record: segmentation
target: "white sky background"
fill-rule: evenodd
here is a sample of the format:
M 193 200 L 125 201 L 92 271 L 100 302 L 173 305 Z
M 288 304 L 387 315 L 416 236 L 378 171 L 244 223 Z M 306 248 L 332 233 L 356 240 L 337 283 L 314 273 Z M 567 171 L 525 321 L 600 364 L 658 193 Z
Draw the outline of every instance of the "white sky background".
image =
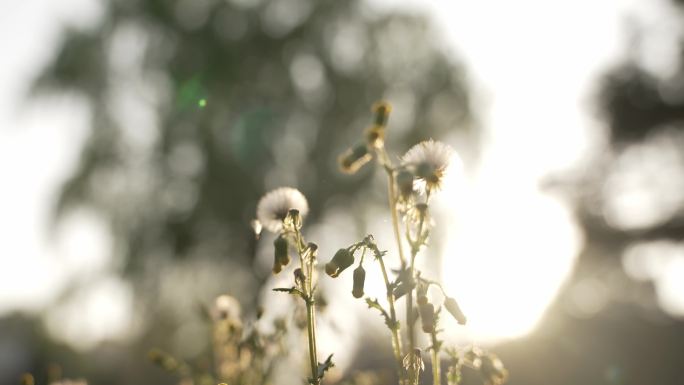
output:
M 437 31 L 444 35 L 447 48 L 464 60 L 487 135 L 483 161 L 465 183 L 448 187 L 445 194 L 461 194 L 466 198 L 450 208 L 462 214 L 451 224 L 458 232 L 448 250 L 472 257 L 471 263 L 459 257 L 445 267 L 461 270 L 461 281 L 450 288 L 462 294 L 472 282 L 466 281 L 468 276 L 479 277 L 493 262 L 519 274 L 551 254 L 556 258 L 538 278 L 508 291 L 509 295 L 530 298 L 522 315 L 503 327 L 479 304 L 495 300 L 502 290 L 481 291 L 478 297 L 462 298 L 464 309 L 472 311 L 472 338 L 513 337 L 531 329 L 574 262 L 581 238 L 563 203 L 538 191 L 538 180 L 549 172 L 575 167 L 597 144 L 590 134 L 598 123 L 591 117 L 588 102 L 595 78 L 624 55 L 627 39 L 623 22 L 628 15 L 649 24 L 659 21 L 667 11 L 664 0 L 597 1 L 503 0 L 372 0 L 373 7 L 421 9 L 435 19 Z M 81 324 L 71 322 L 66 334 L 87 345 L 110 334 L 121 335 L 130 318 L 131 295 L 118 279 L 106 276 L 108 239 L 96 217 L 81 212 L 65 225 L 57 244 L 49 244 L 47 219 L 59 186 L 75 164 L 88 120 L 86 104 L 77 98 L 46 98 L 28 106 L 22 105 L 27 86 L 55 48 L 60 22 L 86 27 L 99 17 L 98 0 L 25 0 L 0 2 L 0 52 L 7 53 L 0 63 L 0 176 L 3 182 L 0 189 L 0 314 L 16 310 L 38 310 L 49 304 L 61 287 L 73 280 L 100 277 L 98 286 L 71 305 L 87 309 Z M 656 72 L 670 69 L 675 59 L 658 43 L 659 51 L 644 53 L 644 63 Z M 483 247 L 482 238 L 489 240 L 492 222 L 481 215 L 488 210 L 503 218 L 496 226 L 503 234 L 500 243 Z M 525 259 L 492 260 L 493 256 L 500 255 L 505 244 L 507 255 Z M 529 243 L 535 243 L 531 254 L 519 257 L 516 251 L 530 250 Z M 553 237 L 537 243 L 540 231 Z M 510 226 L 522 216 L 527 226 Z M 520 232 L 504 236 L 503 232 L 518 227 Z M 506 191 L 508 201 L 501 201 L 500 191 Z M 58 321 L 47 323 L 59 329 Z M 540 290 L 547 294 L 532 298 Z M 492 279 L 508 279 L 495 274 Z

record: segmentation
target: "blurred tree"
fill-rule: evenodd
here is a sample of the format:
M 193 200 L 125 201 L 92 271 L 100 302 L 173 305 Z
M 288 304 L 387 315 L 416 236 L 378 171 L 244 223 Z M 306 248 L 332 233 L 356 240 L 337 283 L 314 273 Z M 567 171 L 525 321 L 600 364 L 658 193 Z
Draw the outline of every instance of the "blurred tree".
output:
M 605 146 L 577 172 L 562 176 L 547 187 L 561 191 L 572 199 L 578 223 L 585 234 L 584 245 L 572 277 L 534 335 L 527 339 L 506 344 L 498 349 L 513 374 L 510 385 L 540 383 L 567 385 L 583 383 L 675 385 L 681 383 L 681 347 L 684 342 L 684 324 L 678 314 L 666 306 L 658 287 L 658 276 L 648 277 L 648 265 L 676 256 L 665 254 L 668 245 L 681 253 L 684 228 L 684 67 L 680 59 L 672 73 L 661 73 L 643 64 L 645 44 L 669 44 L 653 36 L 658 32 L 632 23 L 634 38 L 627 60 L 606 72 L 597 86 L 596 103 L 598 113 L 605 122 L 606 131 L 602 132 Z M 672 17 L 682 22 L 681 1 L 674 1 Z M 680 36 L 675 40 L 681 59 L 683 52 Z M 636 265 L 629 258 L 639 257 Z M 635 280 L 634 273 L 643 275 Z

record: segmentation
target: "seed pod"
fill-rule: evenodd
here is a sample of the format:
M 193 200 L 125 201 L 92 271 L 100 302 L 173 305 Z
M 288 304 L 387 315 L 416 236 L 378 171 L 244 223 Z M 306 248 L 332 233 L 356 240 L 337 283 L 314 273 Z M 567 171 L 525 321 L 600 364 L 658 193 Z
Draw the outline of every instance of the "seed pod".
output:
M 349 149 L 339 156 L 338 161 L 341 171 L 348 174 L 354 174 L 363 166 L 371 160 L 372 156 L 365 143 L 361 143 Z
M 450 297 L 446 297 L 444 302 L 444 306 L 447 310 L 457 321 L 461 325 L 466 325 L 467 320 L 455 299 Z
M 361 264 L 353 271 L 353 288 L 352 293 L 355 298 L 359 298 L 363 297 L 364 293 L 365 274 L 365 270 L 363 268 Z
M 388 102 L 380 101 L 373 105 L 372 110 L 374 114 L 374 121 L 375 125 L 380 126 L 386 126 L 388 121 L 391 110 L 391 106 Z
M 335 254 L 330 262 L 326 264 L 325 269 L 326 273 L 331 277 L 336 278 L 339 274 L 350 266 L 354 263 L 354 258 L 351 252 L 347 249 L 341 247 Z
M 430 333 L 434 332 L 434 326 L 435 321 L 434 312 L 434 306 L 428 302 L 419 305 L 419 309 L 422 327 L 422 330 L 426 333 Z
M 291 259 L 289 253 L 289 246 L 287 240 L 281 236 L 278 236 L 274 241 L 274 258 L 273 273 L 278 274 L 282 269 L 282 267 L 288 265 Z
M 396 176 L 396 183 L 399 191 L 402 198 L 406 199 L 411 196 L 414 190 L 414 177 L 412 173 L 405 169 L 401 169 Z

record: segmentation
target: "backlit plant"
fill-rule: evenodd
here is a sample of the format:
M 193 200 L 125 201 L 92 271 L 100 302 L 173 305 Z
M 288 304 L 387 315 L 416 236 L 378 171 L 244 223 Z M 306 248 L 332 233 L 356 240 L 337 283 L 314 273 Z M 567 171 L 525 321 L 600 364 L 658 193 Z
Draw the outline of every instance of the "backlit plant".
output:
M 477 347 L 462 348 L 450 347 L 443 349 L 444 341 L 440 339 L 443 309 L 460 325 L 465 325 L 467 320 L 456 299 L 448 295 L 438 281 L 424 276 L 416 267 L 416 259 L 427 246 L 434 223 L 430 215 L 431 198 L 439 192 L 456 156 L 450 146 L 432 139 L 415 144 L 395 164 L 385 148 L 385 140 L 391 107 L 386 103 L 378 103 L 373 107 L 374 119 L 358 143 L 338 157 L 340 170 L 352 174 L 374 160 L 385 171 L 388 183 L 388 201 L 393 233 L 397 247 L 397 255 L 390 255 L 378 245 L 371 234 L 350 245 L 340 248 L 324 266 L 325 275 L 335 279 L 356 264 L 352 272 L 353 283 L 351 293 L 356 298 L 363 298 L 369 308 L 379 312 L 388 328 L 399 385 L 419 385 L 424 366 L 422 350 L 430 350 L 433 385 L 442 385 L 441 360 L 442 353 L 448 357 L 448 368 L 445 377 L 447 385 L 460 384 L 462 367 L 469 367 L 479 372 L 485 385 L 499 385 L 505 382 L 508 374 L 498 357 Z M 291 252 L 296 252 L 298 266 L 294 269 L 291 286 L 272 289 L 292 295 L 301 300 L 306 309 L 306 318 L 301 323 L 306 332 L 308 359 L 308 384 L 320 385 L 327 371 L 333 366 L 332 353 L 322 362 L 318 362 L 316 322 L 316 312 L 318 269 L 318 245 L 305 240 L 302 230 L 309 208 L 305 195 L 293 188 L 281 187 L 263 195 L 257 206 L 257 218 L 252 224 L 257 235 L 264 229 L 275 234 L 273 245 L 274 254 L 272 272 L 277 275 L 292 261 Z M 219 380 L 229 384 L 279 384 L 271 374 L 279 356 L 287 351 L 283 345 L 283 337 L 286 332 L 285 323 L 281 321 L 273 335 L 263 335 L 254 325 L 249 333 L 243 330 L 237 303 L 231 297 L 222 296 L 217 299 L 212 315 L 214 327 L 214 375 L 201 377 L 188 366 L 159 351 L 152 352 L 151 358 L 161 366 L 180 375 L 192 384 L 214 383 Z M 364 263 L 371 260 L 378 262 L 385 289 L 385 301 L 365 295 L 364 286 L 366 275 Z M 426 347 L 418 346 L 417 338 L 418 328 L 429 337 L 430 345 Z M 373 383 L 374 376 L 355 376 L 348 383 Z M 404 301 L 405 313 L 401 321 L 397 309 L 400 301 Z

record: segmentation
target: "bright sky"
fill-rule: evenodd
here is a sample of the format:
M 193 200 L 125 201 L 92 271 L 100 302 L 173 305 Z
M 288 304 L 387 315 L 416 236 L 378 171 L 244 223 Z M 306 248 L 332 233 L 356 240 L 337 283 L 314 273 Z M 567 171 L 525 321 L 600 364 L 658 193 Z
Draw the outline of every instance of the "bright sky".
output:
M 484 341 L 518 336 L 530 331 L 567 276 L 583 240 L 564 203 L 537 190 L 539 180 L 547 173 L 571 167 L 593 150 L 592 129 L 597 123 L 589 114 L 587 101 L 596 76 L 624 55 L 627 39 L 623 22 L 627 16 L 646 24 L 659 22 L 668 11 L 664 0 L 637 1 L 461 0 L 457 1 L 393 0 L 372 0 L 373 7 L 407 7 L 427 12 L 445 38 L 445 47 L 465 61 L 487 136 L 482 163 L 462 180 L 451 183 L 443 195 L 464 197 L 443 202 L 447 209 L 454 210 L 453 235 L 449 244 L 445 274 L 455 278 L 447 280 L 470 317 L 469 338 Z M 131 295 L 126 286 L 107 274 L 107 236 L 97 218 L 86 212 L 77 213 L 56 235 L 56 244 L 49 244 L 48 217 L 59 184 L 74 166 L 87 125 L 87 105 L 77 98 L 47 98 L 27 107 L 21 105 L 28 81 L 38 72 L 58 40 L 57 28 L 62 21 L 83 27 L 96 20 L 99 13 L 98 0 L 28 0 L 0 3 L 0 52 L 8 52 L 0 67 L 0 175 L 6 181 L 0 192 L 0 229 L 4 254 L 0 256 L 0 314 L 16 309 L 29 310 L 42 309 L 69 281 L 94 280 L 94 289 L 67 305 L 89 309 L 77 320 L 58 312 L 47 321 L 50 328 L 70 341 L 81 341 L 83 348 L 105 337 L 121 335 L 130 319 Z M 643 56 L 645 65 L 657 72 L 672 66 L 674 53 L 654 43 Z M 497 243 L 487 242 L 493 232 L 499 233 Z M 663 60 L 653 60 L 654 51 Z M 483 275 L 490 279 L 483 285 Z

